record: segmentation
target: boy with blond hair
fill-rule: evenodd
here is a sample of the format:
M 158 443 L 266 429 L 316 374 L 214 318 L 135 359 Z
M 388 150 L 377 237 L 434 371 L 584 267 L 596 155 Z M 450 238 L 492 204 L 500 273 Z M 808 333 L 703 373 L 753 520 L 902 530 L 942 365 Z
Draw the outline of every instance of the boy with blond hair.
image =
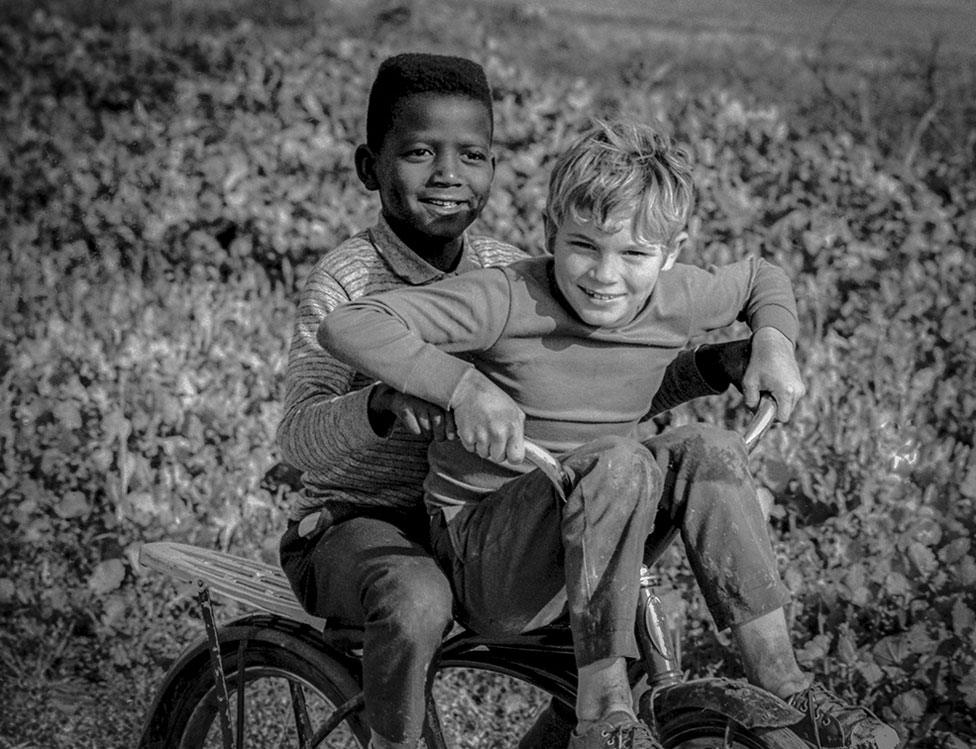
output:
M 694 572 L 718 627 L 731 627 L 749 678 L 806 713 L 793 730 L 812 746 L 893 749 L 898 737 L 868 711 L 845 705 L 805 675 L 796 663 L 783 610 L 789 596 L 779 577 L 740 437 L 704 424 L 682 427 L 641 442 L 636 437 L 667 367 L 693 337 L 745 319 L 753 331 L 753 346 L 775 352 L 792 378 L 759 384 L 775 392 L 783 417 L 805 390 L 791 354 L 798 328 L 793 290 L 782 271 L 757 257 L 708 269 L 677 263 L 693 201 L 691 170 L 684 152 L 647 126 L 598 123 L 558 159 L 551 178 L 545 218 L 548 255 L 472 273 L 421 288 L 400 290 L 343 305 L 324 318 L 318 341 L 340 359 L 402 392 L 441 406 L 453 416 L 458 438 L 431 443 L 425 490 L 434 554 L 450 575 L 463 622 L 485 634 L 518 633 L 549 623 L 568 605 L 579 673 L 577 724 L 569 746 L 660 746 L 634 713 L 624 660 L 638 655 L 633 626 L 640 567 L 648 538 L 671 528 L 680 530 Z M 563 504 L 544 475 L 523 465 L 525 437 L 556 453 L 573 481 Z

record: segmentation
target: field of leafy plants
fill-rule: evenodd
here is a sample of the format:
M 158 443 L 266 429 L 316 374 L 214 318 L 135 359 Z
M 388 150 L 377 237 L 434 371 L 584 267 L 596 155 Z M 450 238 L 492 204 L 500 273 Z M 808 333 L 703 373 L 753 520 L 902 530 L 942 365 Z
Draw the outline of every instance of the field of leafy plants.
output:
M 756 48 L 735 60 L 683 57 L 677 47 L 660 51 L 614 48 L 586 69 L 572 62 L 584 41 L 535 12 L 471 10 L 443 20 L 429 3 L 371 3 L 351 18 L 323 13 L 305 23 L 301 4 L 284 4 L 283 17 L 238 23 L 227 16 L 127 19 L 42 12 L 12 15 L 0 24 L 0 280 L 0 747 L 128 747 L 164 670 L 200 627 L 187 595 L 136 563 L 141 543 L 165 539 L 208 545 L 272 561 L 296 477 L 278 464 L 274 435 L 296 294 L 314 259 L 375 217 L 376 200 L 356 182 L 351 155 L 362 134 L 366 89 L 379 60 L 395 50 L 433 45 L 483 61 L 495 86 L 498 170 L 482 228 L 530 249 L 539 248 L 544 184 L 553 155 L 591 116 L 620 112 L 663 121 L 694 153 L 701 190 L 688 259 L 710 263 L 757 252 L 786 267 L 795 282 L 804 326 L 799 354 L 810 391 L 791 424 L 772 431 L 754 458 L 757 479 L 776 501 L 771 527 L 785 580 L 796 597 L 790 615 L 802 662 L 839 693 L 870 706 L 897 727 L 908 747 L 976 747 L 976 70 L 975 60 L 924 54 L 845 59 Z M 697 674 L 741 672 L 723 633 L 715 633 L 677 548 L 664 566 L 684 631 L 685 668 Z M 741 420 L 734 395 L 684 407 L 668 419 Z M 529 41 L 552 52 L 545 66 L 521 56 Z

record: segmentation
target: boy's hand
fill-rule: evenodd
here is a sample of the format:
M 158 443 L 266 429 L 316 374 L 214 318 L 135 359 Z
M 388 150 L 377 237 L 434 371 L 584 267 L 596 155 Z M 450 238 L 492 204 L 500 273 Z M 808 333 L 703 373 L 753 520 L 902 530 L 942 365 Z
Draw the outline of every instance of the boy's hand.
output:
M 761 392 L 768 392 L 772 394 L 777 404 L 777 420 L 784 422 L 788 421 L 797 402 L 805 395 L 806 391 L 795 356 L 794 347 L 790 340 L 777 329 L 770 327 L 762 327 L 753 334 L 750 358 L 742 383 L 742 389 L 746 404 L 753 409 L 758 405 Z
M 521 463 L 524 458 L 524 413 L 510 397 L 478 371 L 471 368 L 461 379 L 451 399 L 451 407 L 456 425 L 457 434 L 465 448 L 481 457 L 497 462 Z
M 422 399 L 402 393 L 382 383 L 378 383 L 374 388 L 369 401 L 370 418 L 378 434 L 388 434 L 392 424 L 388 422 L 392 418 L 399 419 L 410 433 L 440 441 L 456 439 L 457 434 L 453 415 L 436 405 Z

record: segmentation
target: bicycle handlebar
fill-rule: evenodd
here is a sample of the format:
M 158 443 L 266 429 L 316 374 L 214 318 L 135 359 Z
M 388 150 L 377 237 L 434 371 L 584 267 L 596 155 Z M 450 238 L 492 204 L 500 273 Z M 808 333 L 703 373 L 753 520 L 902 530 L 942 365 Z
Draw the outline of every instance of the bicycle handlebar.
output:
M 752 419 L 742 434 L 748 452 L 752 451 L 772 424 L 777 412 L 777 404 L 774 398 L 769 393 L 763 393 Z
M 524 442 L 525 458 L 543 472 L 555 486 L 561 497 L 565 501 L 565 494 L 570 488 L 570 481 L 559 462 L 549 451 L 526 438 Z M 776 415 L 777 407 L 775 399 L 770 394 L 763 394 L 752 419 L 744 431 L 743 436 L 747 451 L 751 452 L 771 425 Z

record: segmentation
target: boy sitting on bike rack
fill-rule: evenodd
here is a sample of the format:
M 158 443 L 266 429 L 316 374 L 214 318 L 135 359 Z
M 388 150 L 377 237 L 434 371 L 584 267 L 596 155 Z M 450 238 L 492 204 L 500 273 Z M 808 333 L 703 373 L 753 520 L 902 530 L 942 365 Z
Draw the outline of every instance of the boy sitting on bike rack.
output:
M 367 139 L 356 151 L 356 171 L 365 188 L 379 193 L 382 209 L 378 222 L 326 254 L 314 267 L 303 289 L 285 377 L 284 415 L 277 434 L 283 459 L 302 471 L 305 490 L 281 542 L 281 564 L 298 599 L 311 614 L 363 627 L 363 682 L 366 716 L 374 747 L 413 747 L 419 739 L 424 719 L 424 694 L 428 667 L 452 619 L 453 601 L 449 582 L 428 552 L 428 525 L 422 502 L 428 441 L 445 438 L 445 414 L 440 407 L 397 392 L 335 359 L 316 342 L 320 320 L 342 302 L 394 288 L 416 286 L 469 270 L 525 259 L 525 254 L 509 244 L 466 232 L 486 204 L 494 170 L 491 92 L 483 68 L 469 59 L 411 52 L 384 60 L 371 87 L 366 118 Z M 689 352 L 666 380 L 661 407 L 722 390 L 724 385 L 713 388 L 697 373 L 696 360 Z M 550 712 L 521 743 L 525 749 L 562 745 L 572 726 Z M 767 367 L 759 350 L 752 357 L 758 368 Z
M 475 271 L 427 286 L 393 291 L 345 304 L 326 316 L 318 332 L 322 346 L 353 367 L 408 394 L 437 404 L 449 412 L 458 438 L 431 443 L 425 488 L 434 554 L 450 575 L 463 622 L 476 631 L 494 635 L 527 631 L 554 621 L 567 605 L 578 667 L 577 725 L 569 747 L 660 746 L 634 713 L 624 659 L 638 656 L 633 627 L 640 568 L 648 538 L 674 527 L 680 530 L 691 565 L 718 627 L 731 627 L 749 680 L 799 708 L 806 716 L 791 729 L 812 746 L 894 749 L 896 734 L 867 710 L 845 704 L 802 672 L 795 659 L 783 609 L 790 596 L 780 580 L 740 437 L 704 424 L 681 427 L 641 442 L 634 438 L 668 365 L 692 337 L 744 318 L 753 330 L 753 345 L 782 362 L 778 372 L 746 375 L 776 398 L 783 421 L 804 391 L 791 351 L 798 327 L 790 282 L 778 268 L 757 258 L 707 269 L 676 263 L 692 203 L 691 170 L 684 153 L 652 130 L 633 123 L 597 124 L 559 158 L 553 172 L 545 218 L 548 255 L 517 262 L 505 268 Z M 570 479 L 564 493 L 523 463 L 526 436 L 557 454 Z

